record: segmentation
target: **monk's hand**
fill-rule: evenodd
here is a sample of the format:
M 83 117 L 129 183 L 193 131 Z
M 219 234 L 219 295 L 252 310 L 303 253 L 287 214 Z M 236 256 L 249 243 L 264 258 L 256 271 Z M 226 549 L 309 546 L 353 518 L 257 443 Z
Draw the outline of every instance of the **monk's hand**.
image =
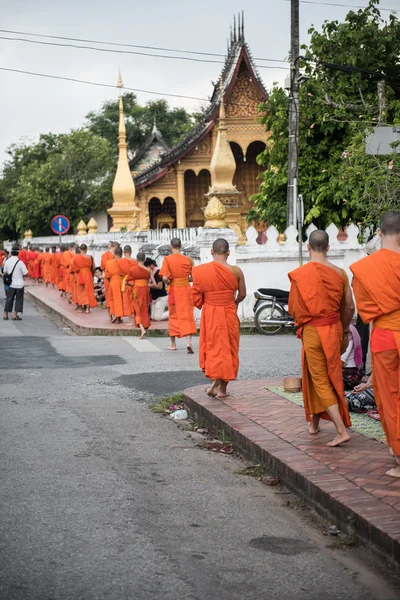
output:
M 357 393 L 362 392 L 368 389 L 372 388 L 372 383 L 368 381 L 366 382 L 364 382 L 354 387 L 353 392 L 353 393 Z

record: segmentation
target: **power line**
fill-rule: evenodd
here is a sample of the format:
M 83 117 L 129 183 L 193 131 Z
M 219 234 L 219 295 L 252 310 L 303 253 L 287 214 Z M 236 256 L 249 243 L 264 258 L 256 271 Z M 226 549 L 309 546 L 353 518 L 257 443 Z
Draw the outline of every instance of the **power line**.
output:
M 78 83 L 81 83 L 100 87 L 116 89 L 115 85 L 96 82 L 61 76 L 46 74 L 4 67 L 0 67 L 0 70 L 5 71 L 41 77 L 45 78 L 61 80 Z M 196 97 L 178 94 L 157 92 L 148 90 L 125 87 L 124 85 L 124 90 L 155 95 L 173 97 L 200 101 L 205 102 L 209 102 L 209 100 L 205 98 Z
M 353 8 L 366 9 L 368 8 L 368 6 L 356 5 L 349 5 L 340 3 L 330 2 L 325 2 L 310 0 L 298 0 L 302 3 L 316 5 L 321 5 L 339 7 L 344 7 L 349 9 Z M 378 6 L 376 8 L 380 11 L 384 11 L 391 12 L 400 13 L 400 10 L 392 8 L 386 8 Z M 292 0 L 283 0 L 286 2 L 290 2 Z
M 224 54 L 199 51 L 185 50 L 167 48 L 123 43 L 112 42 L 99 40 L 95 40 L 79 38 L 59 36 L 18 31 L 2 29 L 0 29 L 0 32 L 18 35 L 28 35 L 32 37 L 38 37 L 86 43 L 91 43 L 114 46 L 121 47 L 126 47 L 159 51 L 172 52 L 185 54 L 220 57 L 225 58 Z M 290 60 L 255 57 L 255 60 L 270 62 L 288 63 Z

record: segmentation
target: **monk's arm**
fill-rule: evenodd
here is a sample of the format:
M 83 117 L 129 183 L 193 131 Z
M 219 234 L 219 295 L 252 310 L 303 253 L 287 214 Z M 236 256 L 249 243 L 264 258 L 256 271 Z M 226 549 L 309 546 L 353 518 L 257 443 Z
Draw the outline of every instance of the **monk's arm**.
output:
M 159 275 L 162 276 L 163 280 L 167 286 L 168 284 L 169 286 L 172 276 L 166 257 L 163 262 L 162 266 L 159 272 Z
M 242 270 L 237 267 L 236 267 L 238 274 L 239 278 L 238 283 L 238 293 L 235 300 L 236 304 L 237 305 L 243 301 L 246 297 L 246 287 L 244 275 L 242 271 Z
M 199 286 L 196 280 L 193 284 L 192 289 L 192 296 L 194 305 L 199 309 L 201 309 L 204 303 L 204 295 L 201 291 Z
M 358 277 L 354 277 L 353 282 L 353 287 L 354 295 L 356 300 L 357 310 L 362 319 L 362 320 L 366 325 L 383 314 L 376 302 L 374 301 L 357 278 Z
M 345 296 L 344 319 L 344 326 L 345 330 L 348 330 L 355 312 L 355 307 L 351 290 L 350 286 L 347 286 Z

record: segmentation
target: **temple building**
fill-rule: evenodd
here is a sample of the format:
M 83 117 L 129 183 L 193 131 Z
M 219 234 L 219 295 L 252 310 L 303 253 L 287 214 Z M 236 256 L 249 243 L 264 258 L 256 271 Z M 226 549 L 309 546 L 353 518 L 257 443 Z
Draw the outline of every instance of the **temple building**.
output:
M 209 105 L 205 111 L 202 120 L 176 145 L 169 150 L 155 124 L 149 137 L 130 162 L 130 168 L 136 191 L 135 202 L 140 209 L 138 229 L 173 227 L 182 228 L 203 226 L 205 221 L 204 210 L 207 204 L 206 195 L 211 185 L 211 162 L 218 132 L 221 96 L 224 100 L 226 133 L 232 150 L 236 165 L 233 183 L 239 193 L 236 202 L 226 206 L 226 221 L 240 235 L 247 227 L 247 214 L 251 204 L 251 196 L 258 192 L 260 183 L 259 176 L 264 169 L 257 164 L 256 158 L 265 148 L 267 134 L 257 111 L 258 105 L 267 99 L 267 94 L 245 41 L 243 18 L 234 27 L 228 45 L 228 52 L 220 79 L 215 85 Z

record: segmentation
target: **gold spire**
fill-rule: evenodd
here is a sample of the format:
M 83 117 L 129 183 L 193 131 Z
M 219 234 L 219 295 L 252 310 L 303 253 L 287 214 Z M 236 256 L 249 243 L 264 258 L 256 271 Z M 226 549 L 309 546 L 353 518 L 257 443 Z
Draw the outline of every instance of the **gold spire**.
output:
M 224 88 L 222 78 L 220 84 L 220 100 L 219 123 L 216 142 L 210 166 L 211 180 L 211 187 L 209 191 L 206 195 L 209 199 L 207 206 L 204 213 L 207 220 L 204 226 L 206 228 L 220 228 L 227 227 L 226 218 L 226 206 L 231 207 L 238 206 L 238 199 L 240 193 L 233 184 L 233 179 L 236 169 L 236 162 L 229 142 L 227 136 L 227 130 L 224 99 Z
M 123 85 L 121 73 L 119 73 L 117 86 L 120 90 L 119 107 L 119 117 L 118 140 L 119 156 L 117 169 L 112 189 L 113 199 L 113 205 L 108 211 L 113 220 L 113 225 L 110 231 L 118 232 L 123 228 L 131 229 L 135 226 L 134 213 L 138 213 L 141 209 L 135 204 L 135 185 L 130 170 L 127 153 L 126 130 L 124 118 L 122 91 Z
M 220 102 L 219 125 L 215 148 L 213 154 L 210 167 L 212 186 L 212 191 L 231 191 L 236 189 L 232 182 L 236 169 L 236 162 L 229 142 L 227 136 L 227 129 L 225 117 L 225 111 L 223 83 L 221 78 L 220 87 Z

